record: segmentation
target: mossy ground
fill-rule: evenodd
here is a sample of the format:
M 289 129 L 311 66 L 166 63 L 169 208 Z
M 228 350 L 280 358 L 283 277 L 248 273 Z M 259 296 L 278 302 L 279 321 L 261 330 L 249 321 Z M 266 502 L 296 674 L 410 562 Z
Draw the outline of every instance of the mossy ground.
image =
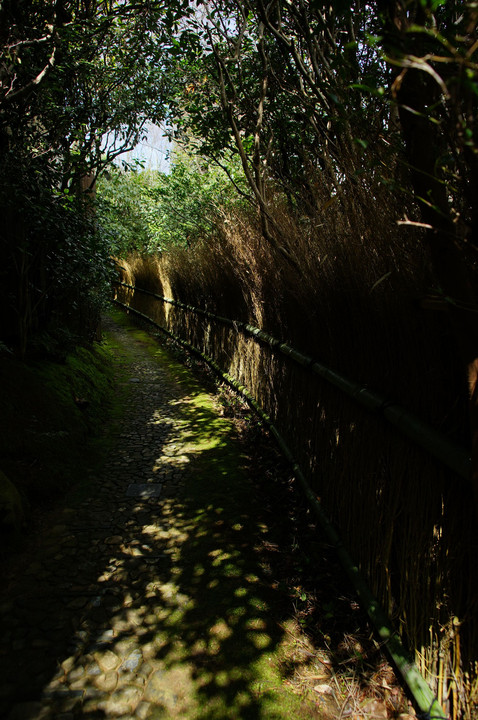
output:
M 120 412 L 118 395 L 115 391 L 114 368 L 114 346 L 107 341 L 89 348 L 79 347 L 60 362 L 49 360 L 22 362 L 10 356 L 0 356 L 0 415 L 2 419 L 2 430 L 0 434 L 0 468 L 15 486 L 22 497 L 26 524 L 13 538 L 9 537 L 11 528 L 3 527 L 5 553 L 15 549 L 24 533 L 28 536 L 30 523 L 35 521 L 35 513 L 55 506 L 68 492 L 81 490 L 88 471 L 101 463 L 108 445 L 108 435 L 104 431 L 105 420 L 112 421 Z

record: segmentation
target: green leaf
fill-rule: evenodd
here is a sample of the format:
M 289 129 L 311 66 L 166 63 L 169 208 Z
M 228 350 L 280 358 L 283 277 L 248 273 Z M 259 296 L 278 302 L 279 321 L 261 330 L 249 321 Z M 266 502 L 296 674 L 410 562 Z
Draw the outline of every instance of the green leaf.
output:
M 354 138 L 354 142 L 364 149 L 365 151 L 367 148 L 369 143 L 365 140 L 360 138 Z

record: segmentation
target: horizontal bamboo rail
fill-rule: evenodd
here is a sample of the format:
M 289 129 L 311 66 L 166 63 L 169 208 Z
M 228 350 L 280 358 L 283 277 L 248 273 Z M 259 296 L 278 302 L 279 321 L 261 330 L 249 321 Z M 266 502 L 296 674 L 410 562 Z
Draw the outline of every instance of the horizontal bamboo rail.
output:
M 284 456 L 290 463 L 295 476 L 301 485 L 311 508 L 330 543 L 336 551 L 340 561 L 373 625 L 385 648 L 402 677 L 404 682 L 420 711 L 419 717 L 425 720 L 448 720 L 443 709 L 406 650 L 398 634 L 393 628 L 382 607 L 369 588 L 359 569 L 354 563 L 348 551 L 345 547 L 338 533 L 325 513 L 319 500 L 313 491 L 290 449 L 270 418 L 262 409 L 248 390 L 220 368 L 215 361 L 197 348 L 139 311 L 115 299 L 116 304 L 156 327 L 181 346 L 192 352 L 204 361 L 235 390 L 241 394 L 269 428 Z
M 150 296 L 166 303 L 229 326 L 285 355 L 298 364 L 321 377 L 339 389 L 369 411 L 381 416 L 401 433 L 424 449 L 462 478 L 469 479 L 471 471 L 471 460 L 470 453 L 417 417 L 405 408 L 360 384 L 345 377 L 262 330 L 246 323 L 218 316 L 210 312 L 116 280 L 116 284 Z

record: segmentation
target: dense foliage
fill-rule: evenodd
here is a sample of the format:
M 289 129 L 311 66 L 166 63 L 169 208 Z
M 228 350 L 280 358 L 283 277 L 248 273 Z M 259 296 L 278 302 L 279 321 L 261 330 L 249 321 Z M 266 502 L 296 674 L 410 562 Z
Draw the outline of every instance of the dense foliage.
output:
M 159 253 L 176 246 L 188 247 L 214 234 L 216 221 L 222 213 L 243 203 L 244 180 L 239 169 L 231 163 L 222 167 L 207 164 L 198 157 L 177 152 L 170 172 L 166 174 L 156 171 L 124 171 L 116 167 L 101 177 L 98 184 L 97 216 L 102 236 L 116 256 L 123 257 L 132 252 L 149 253 Z
M 34 2 L 3 1 L 0 7 L 0 153 L 2 220 L 2 283 L 6 299 L 1 312 L 7 335 L 25 350 L 30 333 L 42 326 L 41 316 L 50 315 L 57 275 L 51 268 L 58 238 L 51 238 L 44 217 L 62 217 L 54 224 L 74 267 L 83 267 L 82 255 L 101 252 L 102 278 L 107 278 L 109 245 L 93 239 L 84 202 L 72 198 L 93 188 L 95 179 L 119 155 L 140 140 L 146 122 L 168 118 L 177 140 L 227 171 L 241 166 L 248 189 L 233 175 L 233 187 L 259 207 L 264 238 L 294 263 L 294 246 L 273 220 L 278 191 L 298 218 L 311 217 L 318 205 L 338 199 L 352 224 L 372 193 L 379 200 L 384 192 L 408 214 L 431 229 L 428 239 L 443 295 L 467 306 L 475 300 L 456 244 L 473 243 L 476 232 L 475 203 L 478 167 L 476 159 L 476 10 L 473 4 L 431 0 L 363 3 L 242 0 L 120 2 L 116 0 L 38 0 Z M 110 190 L 106 191 L 113 251 L 129 247 L 151 250 L 188 242 L 206 232 L 213 216 L 208 196 L 216 192 L 214 174 L 179 163 L 168 181 L 131 180 L 131 201 L 121 223 Z M 119 196 L 124 195 L 124 179 L 113 180 Z M 83 286 L 91 285 L 93 278 L 85 274 Z M 228 196 L 222 186 L 216 196 Z
M 37 0 L 33 2 L 6 0 L 0 4 L 0 250 L 2 257 L 1 285 L 4 293 L 0 311 L 3 337 L 25 353 L 32 339 L 47 330 L 88 337 L 96 323 L 98 294 L 110 271 L 109 250 L 95 234 L 87 195 L 92 192 L 96 175 L 122 152 L 134 145 L 141 136 L 146 118 L 160 120 L 165 114 L 162 72 L 158 60 L 171 43 L 171 32 L 185 3 L 178 2 L 174 11 L 167 3 L 149 3 L 73 0 Z
M 422 204 L 422 212 L 429 208 L 436 213 L 425 220 L 439 225 L 439 218 L 448 214 L 462 240 L 472 236 L 476 159 L 476 10 L 473 4 L 434 0 L 416 2 L 330 3 L 247 0 L 213 0 L 202 4 L 181 37 L 189 50 L 176 62 L 179 126 L 202 140 L 202 151 L 212 156 L 234 143 L 254 195 L 266 216 L 270 193 L 266 180 L 271 177 L 289 193 L 301 199 L 302 210 L 307 212 L 307 202 L 313 202 L 310 184 L 317 176 L 326 193 L 345 198 L 350 192 L 358 203 L 380 183 L 398 191 L 405 190 Z M 186 76 L 187 93 L 180 87 Z

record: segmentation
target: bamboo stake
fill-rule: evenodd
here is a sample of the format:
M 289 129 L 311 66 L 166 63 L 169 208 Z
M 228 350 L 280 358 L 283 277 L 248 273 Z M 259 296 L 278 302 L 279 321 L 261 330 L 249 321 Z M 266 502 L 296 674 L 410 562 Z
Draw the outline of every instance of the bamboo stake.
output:
M 452 688 L 453 704 L 453 720 L 457 720 L 458 716 L 459 681 L 461 670 L 461 655 L 460 632 L 460 622 L 458 618 L 454 616 L 453 620 L 454 636 L 454 667 Z
M 443 700 L 444 682 L 444 663 L 443 650 L 441 647 L 439 651 L 438 670 L 438 674 L 437 695 L 438 701 L 441 705 Z

